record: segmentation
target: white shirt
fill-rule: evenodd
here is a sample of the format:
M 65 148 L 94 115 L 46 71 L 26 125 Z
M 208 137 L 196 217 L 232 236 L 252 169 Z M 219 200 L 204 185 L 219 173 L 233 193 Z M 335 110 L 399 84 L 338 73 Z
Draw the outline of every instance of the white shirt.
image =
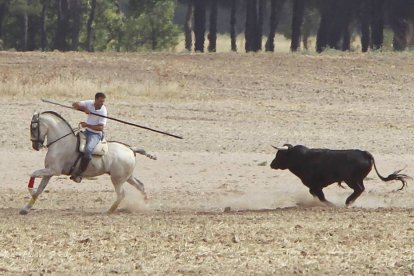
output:
M 89 111 L 106 117 L 107 115 L 107 111 L 105 106 L 103 105 L 100 109 L 96 110 L 94 104 L 94 100 L 85 100 L 87 101 L 83 101 L 79 102 L 80 106 L 86 107 Z M 92 125 L 101 125 L 105 126 L 107 121 L 107 118 L 100 117 L 92 114 L 88 114 L 87 118 L 86 123 Z M 88 130 L 95 133 L 101 133 L 101 131 L 97 131 L 89 128 L 86 129 Z

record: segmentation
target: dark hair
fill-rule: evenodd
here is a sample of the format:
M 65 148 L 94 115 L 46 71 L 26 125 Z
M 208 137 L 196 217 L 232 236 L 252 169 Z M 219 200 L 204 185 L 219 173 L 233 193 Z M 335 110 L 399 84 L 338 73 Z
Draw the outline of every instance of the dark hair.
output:
M 102 92 L 97 92 L 95 95 L 95 100 L 97 100 L 99 98 L 106 98 L 105 94 Z

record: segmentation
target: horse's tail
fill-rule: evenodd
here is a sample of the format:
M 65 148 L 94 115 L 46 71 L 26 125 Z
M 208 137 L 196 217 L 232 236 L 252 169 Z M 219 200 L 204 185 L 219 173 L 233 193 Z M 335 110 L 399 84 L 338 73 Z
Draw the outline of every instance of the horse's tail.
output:
M 157 157 L 154 155 L 152 155 L 148 153 L 143 149 L 134 147 L 130 147 L 130 148 L 134 153 L 138 153 L 143 155 L 151 159 L 156 160 L 157 160 Z

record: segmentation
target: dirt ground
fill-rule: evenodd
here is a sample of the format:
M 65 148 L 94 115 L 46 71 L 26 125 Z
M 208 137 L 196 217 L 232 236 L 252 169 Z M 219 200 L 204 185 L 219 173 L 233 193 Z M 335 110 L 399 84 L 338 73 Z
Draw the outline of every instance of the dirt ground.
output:
M 314 200 L 300 181 L 288 171 L 274 171 L 268 166 L 276 153 L 270 145 L 299 144 L 314 147 L 342 149 L 357 148 L 367 150 L 374 155 L 379 171 L 384 175 L 405 167 L 404 173 L 414 176 L 414 129 L 413 115 L 414 59 L 411 53 L 378 53 L 276 54 L 97 54 L 75 53 L 0 53 L 0 102 L 2 109 L 0 126 L 0 274 L 130 274 L 173 275 L 314 274 L 383 274 L 414 275 L 414 190 L 413 181 L 401 192 L 399 182 L 382 182 L 372 171 L 365 180 L 366 190 L 351 208 L 343 207 L 352 190 L 332 185 L 324 190 L 326 197 L 338 206 L 330 209 Z M 40 98 L 50 98 L 66 104 L 91 97 L 98 89 L 107 92 L 108 115 L 183 136 L 183 141 L 113 122 L 108 123 L 107 138 L 142 147 L 159 158 L 155 161 L 137 155 L 136 176 L 145 183 L 149 198 L 147 204 L 137 191 L 125 185 L 127 196 L 119 211 L 111 215 L 104 214 L 116 197 L 108 175 L 86 180 L 79 184 L 70 181 L 67 176 L 54 177 L 28 216 L 19 216 L 19 209 L 28 202 L 27 182 L 32 171 L 42 168 L 46 150 L 33 151 L 29 138 L 29 124 L 33 111 L 57 111 L 74 126 L 85 117 L 81 113 L 41 102 Z

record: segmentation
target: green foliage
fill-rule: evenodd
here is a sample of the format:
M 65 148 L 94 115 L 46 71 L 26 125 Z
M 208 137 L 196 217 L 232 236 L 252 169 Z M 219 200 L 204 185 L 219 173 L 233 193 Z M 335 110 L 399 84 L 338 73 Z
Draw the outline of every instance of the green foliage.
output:
M 175 5 L 174 1 L 147 1 L 146 5 L 140 5 L 141 9 L 136 11 L 135 16 L 130 16 L 126 19 L 125 30 L 125 34 L 122 41 L 125 46 L 127 51 L 146 50 L 158 50 L 171 48 L 178 44 L 178 38 L 180 31 L 178 27 L 172 21 L 174 15 Z
M 179 30 L 178 26 L 173 23 L 173 19 L 175 8 L 175 1 L 168 0 L 160 1 L 149 0 L 145 1 L 120 1 L 118 6 L 114 5 L 102 0 L 98 2 L 98 6 L 97 17 L 95 21 L 95 48 L 99 51 L 131 51 L 154 50 L 162 50 L 172 48 L 178 44 Z
M 9 5 L 9 13 L 12 15 L 20 15 L 26 13 L 29 15 L 35 15 L 40 14 L 41 10 L 41 5 L 39 0 L 28 1 L 26 0 L 12 0 Z
M 95 18 L 92 25 L 93 31 L 93 43 L 96 51 L 126 51 L 159 50 L 170 49 L 178 44 L 179 28 L 173 22 L 176 0 L 170 0 L 97 0 Z M 32 22 L 36 22 L 35 28 L 30 30 L 36 42 L 36 48 L 40 49 L 40 26 L 42 9 L 46 4 L 47 10 L 45 21 L 47 49 L 52 50 L 57 29 L 58 13 L 58 1 L 49 0 L 0 0 L 0 5 L 5 4 L 7 8 L 3 18 L 2 38 L 4 49 L 18 48 L 22 43 L 24 27 L 23 17 L 27 15 Z M 79 37 L 81 51 L 86 49 L 87 30 L 86 26 L 91 10 L 91 0 L 82 1 L 80 23 L 81 27 Z M 72 38 L 70 31 L 74 23 L 74 18 L 69 6 L 67 26 L 68 31 L 66 40 L 69 45 Z
M 118 8 L 112 1 L 98 0 L 97 3 L 96 20 L 95 18 L 93 29 L 94 27 L 95 38 L 94 43 L 96 51 L 119 51 L 123 48 L 120 41 L 125 29 L 125 17 Z

